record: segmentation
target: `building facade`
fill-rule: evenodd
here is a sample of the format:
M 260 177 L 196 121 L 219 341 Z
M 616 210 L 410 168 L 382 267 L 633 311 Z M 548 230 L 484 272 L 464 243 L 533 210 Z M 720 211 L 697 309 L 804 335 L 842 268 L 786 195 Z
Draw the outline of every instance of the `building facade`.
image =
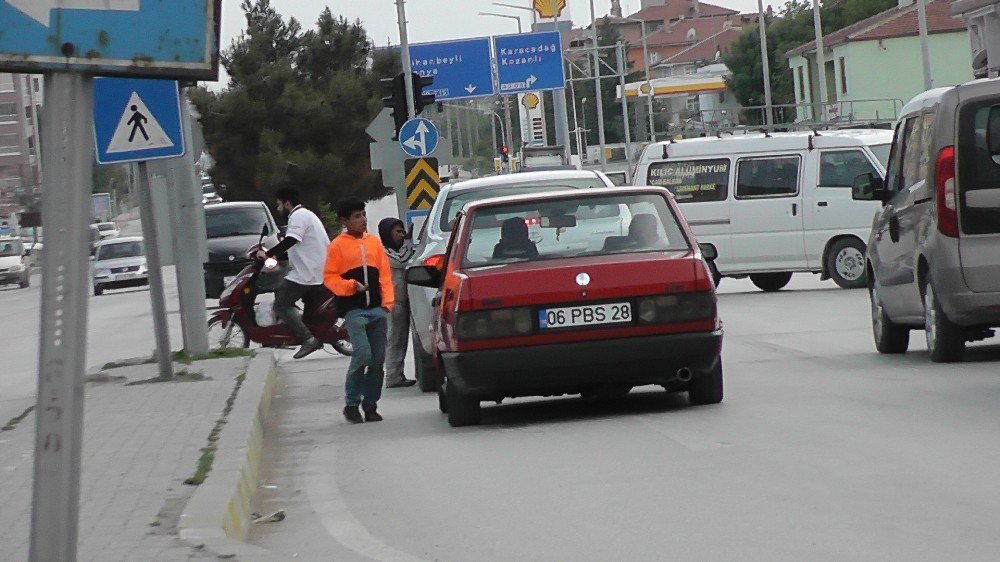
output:
M 41 164 L 39 138 L 38 116 L 42 105 L 42 77 L 36 75 L 0 73 L 0 202 L 8 202 L 13 200 L 19 195 L 37 192 L 41 184 Z

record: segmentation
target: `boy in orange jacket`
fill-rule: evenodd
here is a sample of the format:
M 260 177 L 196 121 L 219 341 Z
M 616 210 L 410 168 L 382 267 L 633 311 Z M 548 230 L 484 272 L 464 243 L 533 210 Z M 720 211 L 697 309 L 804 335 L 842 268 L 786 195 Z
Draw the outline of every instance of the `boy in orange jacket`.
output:
M 338 309 L 345 322 L 353 350 L 345 384 L 346 404 L 343 414 L 350 423 L 375 422 L 383 419 L 377 412 L 377 403 L 380 398 L 383 383 L 388 324 L 388 313 L 393 308 L 394 296 L 390 264 L 379 237 L 367 233 L 367 219 L 364 202 L 356 198 L 347 198 L 338 203 L 338 216 L 345 230 L 329 244 L 324 272 L 324 283 L 336 296 Z M 360 404 L 364 412 L 364 420 L 358 408 Z

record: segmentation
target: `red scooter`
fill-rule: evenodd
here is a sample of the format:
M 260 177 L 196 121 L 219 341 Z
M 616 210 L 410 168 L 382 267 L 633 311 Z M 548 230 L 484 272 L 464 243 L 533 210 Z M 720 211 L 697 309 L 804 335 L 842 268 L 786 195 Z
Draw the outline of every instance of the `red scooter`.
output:
M 283 324 L 260 326 L 257 321 L 254 305 L 258 294 L 273 291 L 287 272 L 287 267 L 282 266 L 274 257 L 263 260 L 256 259 L 239 273 L 225 288 L 219 299 L 219 309 L 213 313 L 208 323 L 209 343 L 214 348 L 248 348 L 251 341 L 266 347 L 283 347 L 296 346 L 302 344 L 289 327 Z M 338 314 L 333 293 L 328 292 L 303 314 L 303 321 L 315 337 L 325 344 L 330 344 L 341 354 L 350 356 L 353 350 L 348 335 Z M 251 247 L 247 253 L 253 258 L 262 244 L 263 237 L 261 242 Z

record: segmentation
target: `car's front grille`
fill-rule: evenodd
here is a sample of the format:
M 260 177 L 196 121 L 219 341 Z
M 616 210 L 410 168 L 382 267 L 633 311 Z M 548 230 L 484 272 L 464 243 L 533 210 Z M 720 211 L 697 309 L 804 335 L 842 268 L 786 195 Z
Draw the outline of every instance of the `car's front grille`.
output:
M 0 268 L 0 273 L 6 273 L 8 270 L 8 268 Z
M 137 272 L 140 270 L 140 266 L 129 266 L 127 267 L 111 268 L 110 270 L 112 274 L 117 274 L 131 272 Z

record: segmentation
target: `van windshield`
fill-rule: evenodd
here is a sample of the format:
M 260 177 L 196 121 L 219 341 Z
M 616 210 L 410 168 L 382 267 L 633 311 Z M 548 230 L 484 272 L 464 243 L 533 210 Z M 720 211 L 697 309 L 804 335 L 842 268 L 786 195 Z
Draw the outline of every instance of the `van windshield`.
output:
M 891 142 L 886 144 L 870 145 L 868 147 L 882 164 L 883 168 L 887 168 L 891 147 Z

